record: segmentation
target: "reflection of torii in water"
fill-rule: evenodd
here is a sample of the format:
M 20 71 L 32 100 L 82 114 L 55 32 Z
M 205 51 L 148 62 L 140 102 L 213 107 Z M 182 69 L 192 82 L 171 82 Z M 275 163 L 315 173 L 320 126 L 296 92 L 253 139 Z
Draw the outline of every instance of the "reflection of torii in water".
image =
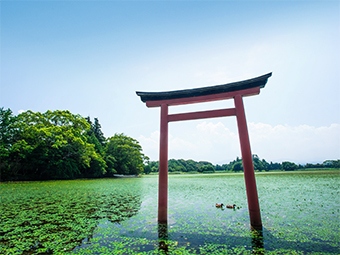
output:
M 158 223 L 167 223 L 168 201 L 168 123 L 173 121 L 192 120 L 197 119 L 230 116 L 236 116 L 238 127 L 245 181 L 251 227 L 255 229 L 262 229 L 262 224 L 255 177 L 251 151 L 243 101 L 243 96 L 250 96 L 260 94 L 260 89 L 264 87 L 272 72 L 262 76 L 247 80 L 220 85 L 191 89 L 163 92 L 136 92 L 143 102 L 145 102 L 147 107 L 161 107 L 160 126 L 160 142 L 159 165 L 159 182 L 158 205 Z M 234 99 L 235 108 L 213 110 L 174 114 L 168 114 L 168 106 L 207 102 L 228 99 Z

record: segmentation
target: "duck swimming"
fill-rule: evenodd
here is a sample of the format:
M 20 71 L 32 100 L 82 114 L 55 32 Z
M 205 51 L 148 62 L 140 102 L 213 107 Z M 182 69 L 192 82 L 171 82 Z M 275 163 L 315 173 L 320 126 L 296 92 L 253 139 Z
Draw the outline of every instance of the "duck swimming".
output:
M 215 207 L 216 206 L 218 208 L 222 208 L 223 207 L 223 203 L 216 203 Z
M 232 204 L 234 205 L 226 205 L 226 208 L 233 209 L 235 209 L 236 205 L 237 204 Z

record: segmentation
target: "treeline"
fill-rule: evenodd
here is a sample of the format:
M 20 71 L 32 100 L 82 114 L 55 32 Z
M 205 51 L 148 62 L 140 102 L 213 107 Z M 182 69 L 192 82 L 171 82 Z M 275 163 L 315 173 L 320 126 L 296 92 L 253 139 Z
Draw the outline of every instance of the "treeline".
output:
M 137 140 L 122 134 L 117 134 L 107 139 L 102 132 L 99 120 L 95 117 L 93 123 L 90 117 L 85 118 L 66 110 L 48 111 L 44 113 L 29 111 L 14 115 L 10 109 L 0 108 L 0 181 L 19 180 L 73 179 L 78 178 L 90 178 L 111 177 L 115 174 L 134 175 L 145 173 L 158 172 L 158 162 L 149 160 L 142 152 L 142 148 Z M 238 172 L 243 171 L 242 159 L 238 158 L 228 164 L 216 165 L 206 161 L 182 160 L 170 159 L 168 163 L 169 172 L 195 172 L 206 173 L 218 171 L 227 171 Z M 327 160 L 320 164 L 314 164 L 298 165 L 292 162 L 275 163 L 260 159 L 257 155 L 253 155 L 254 169 L 258 171 L 267 171 L 278 170 L 291 171 L 299 169 L 320 168 L 340 168 L 340 160 Z
M 110 177 L 116 174 L 137 175 L 142 173 L 144 168 L 144 161 L 148 159 L 142 152 L 142 148 L 137 140 L 122 134 L 117 134 L 106 139 L 101 130 L 101 125 L 96 117 L 92 123 L 90 117 L 85 118 L 79 115 L 73 114 L 66 110 L 48 111 L 44 113 L 29 111 L 14 115 L 10 109 L 0 108 L 0 181 L 17 180 L 37 180 Z
M 242 172 L 243 170 L 242 159 L 238 157 L 236 159 L 227 164 L 218 165 L 213 165 L 212 163 L 204 161 L 199 161 L 179 159 L 180 160 L 170 159 L 168 162 L 168 171 L 173 173 L 174 172 L 191 172 L 208 173 L 212 173 L 217 171 L 236 172 Z M 322 163 L 301 165 L 296 164 L 293 162 L 286 161 L 279 163 L 268 162 L 264 159 L 260 159 L 255 153 L 253 156 L 254 171 L 272 171 L 276 170 L 289 171 L 316 168 L 340 168 L 340 160 L 327 160 Z M 158 172 L 159 164 L 158 166 L 158 161 L 150 161 L 145 165 L 144 169 L 144 173 L 147 174 L 154 172 Z
M 202 173 L 203 172 L 207 173 L 208 172 L 215 172 L 215 167 L 212 163 L 204 161 L 199 161 L 179 159 L 179 160 L 174 159 L 170 159 L 168 162 L 168 171 L 171 172 L 198 172 Z M 144 167 L 144 173 L 147 174 L 154 172 L 154 173 L 159 171 L 159 165 L 158 161 L 148 161 L 146 165 Z

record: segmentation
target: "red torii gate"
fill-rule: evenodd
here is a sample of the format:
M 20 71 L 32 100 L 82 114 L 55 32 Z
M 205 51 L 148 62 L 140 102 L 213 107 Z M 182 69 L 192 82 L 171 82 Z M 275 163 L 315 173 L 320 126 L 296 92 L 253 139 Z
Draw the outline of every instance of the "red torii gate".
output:
M 160 116 L 160 142 L 159 165 L 159 180 L 158 203 L 158 223 L 167 223 L 168 213 L 168 123 L 174 121 L 190 120 L 208 118 L 231 116 L 236 116 L 240 142 L 244 173 L 250 220 L 251 227 L 255 229 L 262 229 L 262 224 L 255 177 L 249 138 L 243 100 L 243 96 L 250 96 L 260 94 L 260 89 L 265 86 L 269 77 L 273 74 L 270 73 L 251 79 L 220 85 L 191 89 L 163 92 L 136 92 L 143 102 L 145 102 L 147 107 L 161 107 Z M 168 106 L 208 102 L 220 100 L 230 99 L 233 98 L 235 107 L 233 108 L 203 111 L 175 114 L 168 114 Z

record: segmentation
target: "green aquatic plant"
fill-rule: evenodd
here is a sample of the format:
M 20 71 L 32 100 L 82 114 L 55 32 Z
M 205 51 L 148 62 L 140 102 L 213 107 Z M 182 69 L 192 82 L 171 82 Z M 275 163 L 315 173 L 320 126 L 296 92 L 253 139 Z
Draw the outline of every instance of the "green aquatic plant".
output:
M 0 254 L 47 253 L 54 253 L 70 251 L 85 239 L 89 237 L 96 226 L 99 219 L 105 218 L 113 222 L 119 222 L 126 219 L 137 213 L 141 202 L 138 188 L 118 187 L 111 187 L 107 185 L 115 183 L 108 180 L 104 181 L 84 181 L 59 181 L 6 184 L 2 185 L 0 194 L 2 202 L 0 208 L 2 213 L 0 217 Z
M 158 183 L 157 176 L 146 176 L 142 178 L 116 179 L 14 183 L 1 184 L 0 189 L 1 208 L 0 221 L 0 254 L 118 254 L 339 254 L 339 222 L 340 214 L 338 205 L 340 172 L 329 172 L 325 173 L 292 173 L 276 174 L 256 173 L 263 225 L 263 231 L 259 233 L 250 231 L 248 211 L 243 174 L 174 175 L 169 177 L 169 223 L 161 229 L 157 222 L 157 197 Z M 236 210 L 222 210 L 215 207 L 215 202 L 237 204 L 241 208 Z

